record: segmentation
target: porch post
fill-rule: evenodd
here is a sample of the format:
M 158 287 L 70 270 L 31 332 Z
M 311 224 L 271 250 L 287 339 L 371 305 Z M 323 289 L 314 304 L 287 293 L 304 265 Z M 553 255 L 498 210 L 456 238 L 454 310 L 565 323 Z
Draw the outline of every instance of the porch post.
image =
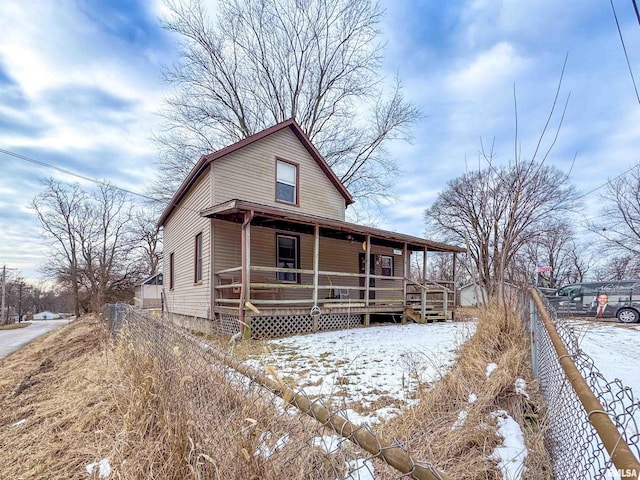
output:
M 209 230 L 209 241 L 210 247 L 209 254 L 210 276 L 210 287 L 211 297 L 210 314 L 209 318 L 215 319 L 215 310 L 216 302 L 218 294 L 216 287 L 215 262 L 215 236 L 214 221 L 211 217 L 209 220 L 210 227 Z
M 456 280 L 456 270 L 457 256 L 457 252 L 453 252 L 453 266 L 452 277 L 453 285 L 452 283 L 453 299 L 453 304 L 454 308 L 457 304 L 457 302 L 456 295 L 457 297 Z
M 425 245 L 423 255 L 422 275 L 422 279 L 423 279 L 422 283 L 424 284 L 426 283 L 427 275 L 426 277 L 427 269 L 427 248 Z
M 406 241 L 403 246 L 403 304 L 406 308 L 407 304 L 407 278 L 408 274 L 407 270 L 408 256 L 408 249 Z
M 313 307 L 316 307 L 318 304 L 318 297 L 319 263 L 319 226 L 317 223 L 314 227 L 314 247 L 313 268 L 314 272 L 313 281 Z M 313 319 L 313 330 L 315 333 L 318 329 L 318 316 L 314 314 Z
M 369 233 L 366 238 L 365 264 L 365 305 L 368 310 L 369 304 L 370 282 L 370 262 L 371 240 L 371 236 Z M 369 326 L 370 322 L 370 312 L 365 313 L 365 326 Z
M 250 225 L 253 218 L 253 211 L 244 213 L 244 221 L 242 225 L 241 236 L 241 289 L 239 299 L 239 319 L 243 333 L 243 338 L 248 339 L 251 337 L 251 333 L 250 320 L 245 319 L 245 304 L 250 298 Z

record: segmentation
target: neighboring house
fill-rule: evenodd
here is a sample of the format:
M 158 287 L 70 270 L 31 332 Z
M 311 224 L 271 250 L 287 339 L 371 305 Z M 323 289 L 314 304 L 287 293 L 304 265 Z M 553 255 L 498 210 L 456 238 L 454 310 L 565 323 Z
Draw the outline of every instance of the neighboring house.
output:
M 475 282 L 471 282 L 462 286 L 458 290 L 458 295 L 459 305 L 463 307 L 473 306 L 477 306 L 486 302 L 487 298 L 486 293 L 486 289 Z
M 428 252 L 448 252 L 455 256 L 464 249 L 411 236 L 345 222 L 345 208 L 354 201 L 350 194 L 296 123 L 288 120 L 211 154 L 201 157 L 175 194 L 158 221 L 164 232 L 164 309 L 178 319 L 206 320 L 213 330 L 232 335 L 243 329 L 245 336 L 268 337 L 369 324 L 371 315 L 408 315 L 420 322 L 429 308 L 425 287 L 408 280 L 410 255 L 417 251 L 426 260 Z M 436 310 L 446 310 L 441 304 Z
M 56 319 L 60 318 L 59 314 L 48 311 L 42 311 L 44 312 L 40 312 L 33 315 L 33 320 L 47 320 Z
M 161 295 L 162 297 L 163 279 L 163 273 L 157 273 L 157 274 L 150 276 L 135 287 L 134 306 L 138 308 L 149 309 L 154 309 L 161 308 L 162 304 Z
M 459 306 L 464 307 L 484 305 L 488 300 L 488 296 L 485 288 L 476 282 L 472 282 L 462 286 L 458 290 L 458 296 Z M 510 283 L 505 283 L 505 295 L 509 298 L 511 298 L 517 301 L 517 297 L 519 290 L 517 286 Z

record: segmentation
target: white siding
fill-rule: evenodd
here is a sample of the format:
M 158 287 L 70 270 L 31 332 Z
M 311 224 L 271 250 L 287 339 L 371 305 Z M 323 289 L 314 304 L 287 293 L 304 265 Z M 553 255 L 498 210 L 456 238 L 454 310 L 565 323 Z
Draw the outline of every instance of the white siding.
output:
M 211 205 L 210 172 L 204 172 L 164 223 L 164 290 L 166 298 L 166 307 L 168 311 L 189 316 L 206 317 L 209 311 L 211 298 L 210 281 L 210 232 L 209 219 L 201 217 L 198 212 L 207 206 Z M 195 238 L 198 233 L 202 233 L 203 264 L 202 281 L 195 285 Z M 169 255 L 174 253 L 174 288 L 170 291 Z
M 345 209 L 345 199 L 333 184 L 290 129 L 286 128 L 257 141 L 212 163 L 215 189 L 213 205 L 232 199 L 239 199 L 282 208 L 297 212 L 317 215 L 344 221 Z M 299 207 L 275 201 L 276 173 L 276 157 L 299 164 Z

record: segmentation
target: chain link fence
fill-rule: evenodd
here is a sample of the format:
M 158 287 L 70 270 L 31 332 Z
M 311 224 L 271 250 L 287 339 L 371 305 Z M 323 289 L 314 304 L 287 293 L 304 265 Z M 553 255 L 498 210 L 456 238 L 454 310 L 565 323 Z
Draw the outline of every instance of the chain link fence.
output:
M 547 430 L 546 435 L 547 446 L 552 457 L 555 478 L 559 480 L 582 478 L 587 479 L 638 478 L 640 471 L 636 466 L 640 457 L 640 399 L 618 379 L 610 381 L 603 376 L 592 359 L 582 350 L 570 321 L 561 319 L 540 293 L 537 297 L 540 303 L 534 301 L 536 294 L 532 292 L 531 302 L 523 302 L 523 316 L 530 326 L 533 368 L 546 401 Z M 606 413 L 619 433 L 613 432 L 617 439 L 611 439 L 614 444 L 614 458 L 627 452 L 626 460 L 631 460 L 623 467 L 614 463 L 605 446 L 605 442 L 594 426 L 594 414 Z M 574 378 L 569 378 L 561 362 L 564 357 L 569 357 L 601 405 L 597 410 L 586 408 L 577 392 Z M 566 348 L 566 354 L 559 356 L 552 339 L 555 330 Z M 552 323 L 555 329 L 545 327 L 545 321 Z
M 124 305 L 107 305 L 104 311 L 111 332 L 120 331 L 118 339 L 129 351 L 132 363 L 153 365 L 154 375 L 167 401 L 174 403 L 168 408 L 176 418 L 176 424 L 187 428 L 190 447 L 188 461 L 194 478 L 233 478 L 260 479 L 300 478 L 309 479 L 395 479 L 406 478 L 447 480 L 449 476 L 435 469 L 429 462 L 415 460 L 399 442 L 382 440 L 368 425 L 357 425 L 349 421 L 345 411 L 330 411 L 324 401 L 288 387 L 273 371 L 268 375 L 241 362 L 223 349 L 209 343 L 162 318 L 154 318 Z

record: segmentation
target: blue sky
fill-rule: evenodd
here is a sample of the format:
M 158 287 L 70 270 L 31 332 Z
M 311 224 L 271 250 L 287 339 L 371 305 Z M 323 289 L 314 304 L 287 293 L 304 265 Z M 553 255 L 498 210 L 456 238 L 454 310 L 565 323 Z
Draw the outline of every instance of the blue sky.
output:
M 634 93 L 609 1 L 543 0 L 534 2 L 477 0 L 448 2 L 386 0 L 382 34 L 387 44 L 384 70 L 390 79 L 398 72 L 408 98 L 420 106 L 426 117 L 415 127 L 413 144 L 394 143 L 389 150 L 402 169 L 395 193 L 399 200 L 385 207 L 383 228 L 419 235 L 424 232 L 422 214 L 449 180 L 478 165 L 480 139 L 487 145 L 495 140 L 498 163 L 505 164 L 513 159 L 514 106 L 513 85 L 517 92 L 520 146 L 525 157 L 532 153 L 550 108 L 565 55 L 569 55 L 560 99 L 572 94 L 559 138 L 548 162 L 566 171 L 576 157 L 570 180 L 585 193 L 640 161 L 640 107 Z M 161 67 L 176 58 L 175 40 L 158 27 L 157 17 L 163 12 L 159 2 L 113 1 L 108 2 L 35 0 L 28 2 L 0 1 L 0 147 L 141 193 L 152 174 L 156 152 L 150 138 L 158 127 L 158 115 L 168 88 L 161 80 Z M 0 154 L 0 263 L 22 270 L 28 278 L 42 277 L 38 270 L 47 253 L 37 221 L 27 206 L 31 198 L 40 191 L 39 178 L 53 175 L 65 181 L 73 178 Z M 616 0 L 615 5 L 635 75 L 640 83 L 640 29 L 630 0 Z M 576 215 L 576 221 L 598 213 L 597 191 L 588 197 L 585 210 Z

